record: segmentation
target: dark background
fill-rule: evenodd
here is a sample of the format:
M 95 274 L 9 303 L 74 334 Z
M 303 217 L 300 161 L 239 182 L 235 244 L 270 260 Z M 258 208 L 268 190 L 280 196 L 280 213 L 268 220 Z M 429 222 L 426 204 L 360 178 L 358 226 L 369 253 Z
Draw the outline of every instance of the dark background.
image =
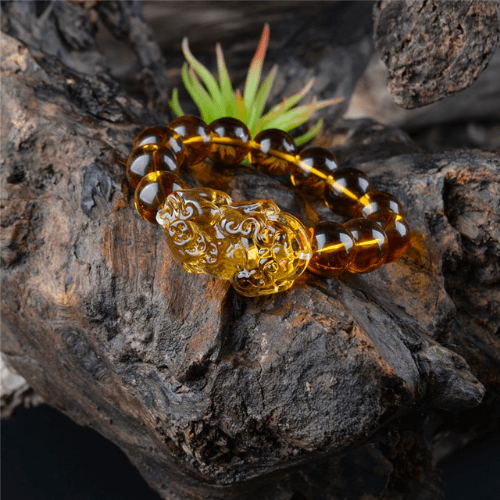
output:
M 158 496 L 144 481 L 119 448 L 91 429 L 80 427 L 62 414 L 45 405 L 27 410 L 23 408 L 16 419 L 2 421 L 1 437 L 2 445 L 2 471 L 1 500 L 157 500 Z M 500 492 L 500 435 L 492 438 L 486 436 L 440 462 L 438 466 L 443 472 L 444 490 L 447 500 L 498 500 Z

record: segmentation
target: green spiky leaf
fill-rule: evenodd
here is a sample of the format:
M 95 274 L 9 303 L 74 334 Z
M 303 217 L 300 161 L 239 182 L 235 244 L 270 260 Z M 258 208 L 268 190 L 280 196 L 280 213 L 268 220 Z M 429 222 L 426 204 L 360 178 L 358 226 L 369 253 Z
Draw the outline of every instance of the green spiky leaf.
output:
M 237 90 L 235 94 L 236 117 L 236 118 L 245 123 L 247 123 L 247 117 L 248 115 L 246 107 L 242 96 L 239 90 Z
M 315 126 L 310 129 L 305 133 L 299 136 L 294 139 L 295 141 L 296 146 L 301 146 L 306 143 L 313 139 L 319 132 L 322 129 L 323 125 L 323 118 L 319 119 Z
M 222 93 L 219 88 L 217 82 L 208 69 L 195 58 L 190 51 L 187 37 L 184 37 L 182 44 L 182 49 L 184 55 L 191 66 L 200 77 L 207 88 L 214 102 L 220 106 L 222 112 Z
M 316 104 L 315 98 L 310 104 L 300 106 L 292 109 L 284 113 L 270 123 L 269 124 L 269 128 L 277 128 L 287 132 L 305 123 L 314 113 Z
M 267 49 L 270 33 L 269 25 L 266 23 L 256 52 L 250 65 L 244 89 L 243 97 L 247 110 L 252 108 L 256 94 L 257 95 L 263 63 Z
M 309 92 L 313 85 L 315 80 L 313 77 L 306 85 L 302 90 L 290 97 L 285 99 L 280 103 L 271 108 L 269 112 L 261 118 L 263 125 L 267 122 L 271 122 L 282 114 L 287 111 L 296 104 Z
M 187 63 L 182 66 L 182 78 L 184 85 L 189 93 L 191 97 L 197 106 L 200 112 L 201 116 L 204 121 L 210 120 L 210 112 L 212 109 L 212 104 L 207 92 L 201 92 L 199 86 L 198 89 L 190 74 L 189 70 L 189 66 Z
M 183 116 L 185 114 L 182 109 L 180 105 L 178 92 L 175 88 L 172 93 L 172 97 L 171 99 L 168 103 L 169 106 L 177 117 Z
M 256 124 L 258 120 L 262 114 L 276 75 L 278 67 L 275 65 L 265 79 L 261 87 L 258 92 L 251 108 L 250 115 L 247 122 L 247 125 L 250 131 L 254 130 Z
M 270 34 L 269 24 L 265 24 L 257 49 L 249 68 L 243 93 L 233 88 L 220 44 L 216 44 L 216 53 L 219 82 L 202 63 L 198 61 L 190 51 L 187 37 L 182 41 L 182 49 L 187 62 L 183 65 L 181 74 L 184 85 L 199 110 L 201 118 L 208 123 L 225 116 L 235 117 L 247 124 L 252 135 L 255 136 L 259 131 L 271 128 L 279 128 L 285 131 L 291 131 L 309 120 L 315 111 L 340 102 L 341 98 L 325 100 L 317 102 L 314 98 L 310 104 L 296 106 L 310 91 L 314 84 L 314 79 L 310 80 L 302 90 L 273 106 L 264 114 L 265 109 L 277 72 L 277 66 L 273 67 L 262 83 L 260 83 L 265 55 L 268 47 Z M 301 145 L 315 137 L 322 127 L 323 121 L 319 120 L 309 131 L 296 138 L 297 145 Z M 174 88 L 169 105 L 177 117 L 184 115 L 180 105 L 178 91 Z
M 236 105 L 235 96 L 229 75 L 222 50 L 221 46 L 218 42 L 216 45 L 216 51 L 218 67 L 218 72 L 221 91 L 225 112 L 225 116 L 236 117 Z

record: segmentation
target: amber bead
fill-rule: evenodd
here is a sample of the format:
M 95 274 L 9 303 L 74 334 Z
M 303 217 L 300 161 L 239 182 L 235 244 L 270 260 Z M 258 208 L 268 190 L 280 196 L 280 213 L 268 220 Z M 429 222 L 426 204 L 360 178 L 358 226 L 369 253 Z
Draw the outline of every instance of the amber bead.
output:
M 184 146 L 180 135 L 170 127 L 158 126 L 152 126 L 144 129 L 135 139 L 133 148 L 134 150 L 144 145 L 153 144 L 163 145 L 172 150 L 175 155 L 177 164 L 181 165 L 184 158 Z
M 187 188 L 187 185 L 176 175 L 172 173 L 164 171 L 156 171 L 148 174 L 140 181 L 136 189 L 135 196 L 135 206 L 140 215 L 147 221 L 156 225 L 157 221 L 156 216 L 159 208 L 163 206 L 168 196 L 173 192 L 178 190 Z
M 388 239 L 382 227 L 374 221 L 367 219 L 353 219 L 344 224 L 344 227 L 350 231 L 354 239 L 356 250 L 354 257 L 347 268 L 348 272 L 359 273 L 364 273 L 373 271 L 382 265 L 386 260 L 389 250 Z
M 368 216 L 368 219 L 377 222 L 384 230 L 388 239 L 389 251 L 385 263 L 393 262 L 399 259 L 406 251 L 410 244 L 410 230 L 408 225 L 402 216 L 391 211 L 386 210 L 384 211 L 379 211 Z
M 353 216 L 356 212 L 359 201 L 365 194 L 373 191 L 372 185 L 368 177 L 362 171 L 351 168 L 344 168 L 336 171 L 331 175 L 327 179 L 324 192 L 324 199 L 327 206 L 335 213 L 348 217 Z
M 357 217 L 364 217 L 368 218 L 370 215 L 382 212 L 388 212 L 397 214 L 404 216 L 403 207 L 397 198 L 386 192 L 372 192 L 366 194 L 360 198 L 357 208 Z
M 199 162 L 205 159 L 210 153 L 212 145 L 211 130 L 205 122 L 196 116 L 186 115 L 173 120 L 169 126 L 180 135 L 184 144 L 185 151 L 184 160 L 184 164 L 191 165 Z
M 153 126 L 143 129 L 137 136 L 134 142 L 133 149 L 149 144 L 158 144 L 162 143 L 168 130 L 168 127 L 162 126 Z
M 331 277 L 336 276 L 348 267 L 355 255 L 356 248 L 353 236 L 343 225 L 335 222 L 325 221 L 318 224 L 309 230 L 313 255 L 307 268 L 314 273 L 322 276 Z
M 280 176 L 291 170 L 295 162 L 295 157 L 297 149 L 293 139 L 289 134 L 277 129 L 267 129 L 258 133 L 253 142 L 253 145 L 250 151 L 250 160 L 256 170 L 271 176 Z
M 239 120 L 229 117 L 225 117 L 214 121 L 210 124 L 210 128 L 213 132 L 213 141 L 209 157 L 215 164 L 228 165 L 238 165 L 247 155 L 250 149 L 249 142 L 251 139 L 251 135 L 247 126 Z
M 144 176 L 151 172 L 158 171 L 165 171 L 174 172 L 178 169 L 175 155 L 172 150 L 161 145 L 155 144 L 146 144 L 134 150 L 130 155 L 127 161 L 126 168 L 127 177 L 133 189 L 135 189 Z
M 338 169 L 335 156 L 329 151 L 323 148 L 317 147 L 308 148 L 300 152 L 296 157 L 297 163 L 291 167 L 291 178 L 292 184 L 300 189 L 302 193 L 309 197 L 316 198 L 322 197 L 327 177 Z

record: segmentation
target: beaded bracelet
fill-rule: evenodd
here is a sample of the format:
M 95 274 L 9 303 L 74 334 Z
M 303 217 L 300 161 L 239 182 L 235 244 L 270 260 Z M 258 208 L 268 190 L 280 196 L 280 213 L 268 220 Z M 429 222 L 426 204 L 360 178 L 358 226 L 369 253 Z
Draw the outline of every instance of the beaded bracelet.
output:
M 410 245 L 410 234 L 401 203 L 389 193 L 374 191 L 371 182 L 363 172 L 352 168 L 338 168 L 334 154 L 324 148 L 312 147 L 298 152 L 293 140 L 287 133 L 277 129 L 262 130 L 253 140 L 246 125 L 235 118 L 221 118 L 208 125 L 195 116 L 184 116 L 174 120 L 168 127 L 160 126 L 148 127 L 138 135 L 126 164 L 127 178 L 135 191 L 135 207 L 146 221 L 162 225 L 173 258 L 190 273 L 204 273 L 230 280 L 237 291 L 245 296 L 258 296 L 282 291 L 291 287 L 295 279 L 307 268 L 318 275 L 332 277 L 342 272 L 365 273 L 400 258 Z M 226 193 L 208 188 L 190 188 L 175 174 L 181 165 L 191 165 L 209 158 L 217 165 L 235 166 L 248 157 L 254 169 L 272 176 L 280 176 L 290 171 L 292 184 L 310 198 L 322 198 L 333 212 L 352 219 L 343 224 L 327 221 L 308 229 L 294 216 L 282 211 L 271 201 L 234 202 Z

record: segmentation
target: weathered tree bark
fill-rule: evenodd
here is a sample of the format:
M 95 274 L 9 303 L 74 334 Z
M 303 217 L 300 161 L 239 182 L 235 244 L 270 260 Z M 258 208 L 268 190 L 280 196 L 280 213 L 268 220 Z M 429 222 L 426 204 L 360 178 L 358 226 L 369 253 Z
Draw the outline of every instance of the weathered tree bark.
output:
M 473 151 L 426 154 L 401 131 L 367 120 L 339 122 L 332 113 L 319 143 L 334 150 L 343 166 L 356 166 L 369 174 L 377 189 L 394 193 L 403 203 L 412 232 L 412 246 L 402 260 L 369 274 L 325 280 L 306 273 L 290 292 L 250 300 L 236 294 L 227 283 L 205 276 L 187 274 L 171 260 L 158 227 L 145 223 L 134 211 L 120 160 L 126 158 L 139 128 L 158 120 L 152 109 L 131 98 L 106 74 L 85 75 L 68 67 L 34 43 L 29 46 L 2 34 L 2 293 L 2 352 L 44 400 L 83 425 L 89 425 L 120 446 L 162 498 L 315 498 L 361 498 L 371 493 L 374 498 L 439 499 L 440 482 L 426 433 L 440 434 L 428 423 L 449 418 L 442 408 L 470 418 L 488 388 L 481 412 L 490 416 L 499 409 L 499 343 L 500 161 L 496 153 Z M 326 207 L 309 205 L 289 186 L 244 167 L 231 172 L 185 172 L 189 185 L 210 184 L 226 190 L 236 201 L 268 197 L 309 223 L 321 218 L 332 218 Z M 346 52 L 327 49 L 317 60 L 308 60 L 308 52 L 295 56 L 297 66 L 325 83 L 333 63 Z M 372 50 L 363 48 L 364 34 L 352 43 L 354 53 L 366 64 Z M 353 91 L 355 80 L 352 73 L 338 83 L 347 97 Z M 165 100 L 154 89 L 162 75 L 151 79 L 150 104 Z M 99 9 L 117 8 L 126 17 L 128 10 L 113 2 L 103 2 Z M 469 432 L 483 432 L 479 421 Z M 283 89 L 296 76 L 286 75 Z M 289 49 L 288 67 L 292 67 L 293 51 Z M 10 10 L 10 31 L 16 18 Z
M 411 109 L 425 105 L 453 95 L 469 87 L 486 67 L 497 45 L 500 29 L 499 3 L 495 1 L 470 0 L 466 1 L 428 1 L 410 0 L 404 1 L 384 0 L 377 3 L 374 38 L 376 46 L 390 73 L 388 88 L 396 103 L 405 108 Z

